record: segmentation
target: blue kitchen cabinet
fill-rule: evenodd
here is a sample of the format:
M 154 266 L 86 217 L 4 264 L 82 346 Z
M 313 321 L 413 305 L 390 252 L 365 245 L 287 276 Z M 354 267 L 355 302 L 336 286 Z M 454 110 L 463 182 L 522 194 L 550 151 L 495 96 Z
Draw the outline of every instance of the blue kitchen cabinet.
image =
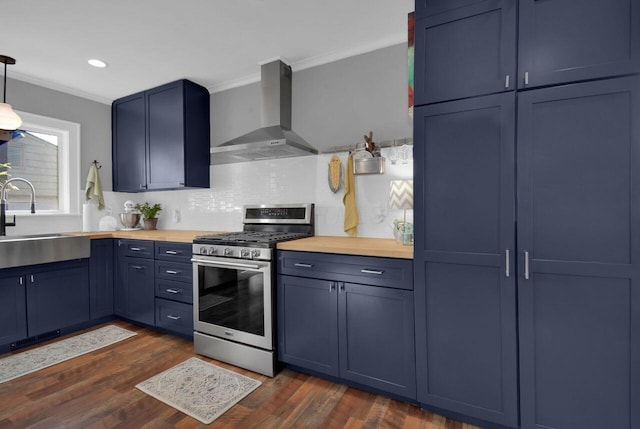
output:
M 4 278 L 4 273 L 0 280 L 0 345 L 8 344 L 27 337 L 27 326 L 26 299 L 24 277 L 19 275 L 11 275 Z
M 339 377 L 338 342 L 338 312 L 336 284 L 331 281 L 283 275 L 278 275 L 277 303 L 278 313 L 278 360 L 334 377 Z
M 278 360 L 292 365 L 410 399 L 415 399 L 414 321 L 411 260 L 300 252 L 280 251 L 278 255 Z
M 89 274 L 88 259 L 60 262 L 0 270 L 0 326 L 0 349 L 4 351 L 32 343 L 58 335 L 60 330 L 82 325 L 89 321 Z
M 146 183 L 146 135 L 145 102 L 144 93 L 137 93 L 114 101 L 112 105 L 112 163 L 113 191 L 132 192 L 144 190 Z
M 114 306 L 115 314 L 129 320 L 153 326 L 155 325 L 155 301 L 154 278 L 153 241 L 139 240 L 123 240 L 118 240 L 116 282 L 114 288 Z
M 640 109 L 640 76 L 554 87 L 524 92 L 518 98 L 518 253 L 519 279 L 518 284 L 521 417 L 523 428 L 611 428 L 628 429 L 640 427 L 640 253 L 640 174 L 637 170 L 640 163 L 640 123 L 636 114 Z
M 89 302 L 89 269 L 87 260 L 40 265 L 31 268 L 29 272 L 25 277 L 27 304 L 27 316 L 29 336 L 39 335 L 50 331 L 83 323 L 90 320 Z
M 93 239 L 91 242 L 91 252 L 89 272 L 90 312 L 91 320 L 93 320 L 113 315 L 114 311 L 114 273 L 115 271 L 113 239 Z
M 181 80 L 116 100 L 112 105 L 112 115 L 113 185 L 114 191 L 130 192 L 197 187 L 209 188 L 209 154 L 210 144 L 209 93 L 205 88 L 187 80 Z
M 427 0 L 416 1 L 415 42 L 415 106 L 443 101 L 507 91 L 515 89 L 516 55 L 516 2 L 512 0 L 457 1 L 450 5 L 442 1 L 431 2 Z
M 414 185 L 416 222 L 414 257 L 416 313 L 417 396 L 419 403 L 510 427 L 516 427 L 518 422 L 515 243 L 515 144 L 515 94 L 511 92 L 420 107 L 414 111 L 414 158 L 416 167 Z
M 640 3 L 635 0 L 575 0 L 553 1 L 519 0 L 519 31 L 518 88 L 526 88 L 606 77 L 616 76 L 640 72 Z
M 185 337 L 192 338 L 194 330 L 193 311 L 193 267 L 190 261 L 192 254 L 192 243 L 163 242 L 155 242 L 154 254 L 155 278 L 155 326 Z

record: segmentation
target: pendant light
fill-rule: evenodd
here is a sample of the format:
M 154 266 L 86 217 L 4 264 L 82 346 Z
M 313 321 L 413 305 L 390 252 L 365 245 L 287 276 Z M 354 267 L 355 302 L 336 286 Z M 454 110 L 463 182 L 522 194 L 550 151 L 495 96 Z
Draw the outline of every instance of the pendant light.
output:
M 12 65 L 16 63 L 16 60 L 8 56 L 0 55 L 0 63 L 4 63 L 4 76 L 3 97 L 3 101 L 0 105 L 0 130 L 7 130 L 12 131 L 17 129 L 22 123 L 21 119 L 13 110 L 11 105 L 6 103 L 7 70 L 7 65 L 10 64 Z

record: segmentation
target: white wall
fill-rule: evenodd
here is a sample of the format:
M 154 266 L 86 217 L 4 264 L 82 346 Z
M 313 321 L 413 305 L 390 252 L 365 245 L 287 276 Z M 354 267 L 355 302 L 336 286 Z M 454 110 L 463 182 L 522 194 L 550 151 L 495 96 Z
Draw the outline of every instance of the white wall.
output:
M 215 166 L 211 170 L 211 188 L 204 190 L 186 190 L 132 194 L 106 192 L 105 197 L 107 205 L 112 207 L 114 216 L 123 211 L 124 201 L 161 203 L 164 209 L 160 216 L 158 228 L 165 229 L 233 231 L 242 229 L 242 207 L 247 204 L 316 203 L 316 235 L 346 235 L 343 231 L 344 207 L 342 201 L 343 187 L 335 195 L 328 187 L 328 164 L 331 154 Z M 360 218 L 359 237 L 393 237 L 391 226 L 394 219 L 403 217 L 402 210 L 388 210 L 389 180 L 411 178 L 413 173 L 413 163 L 391 165 L 388 161 L 385 175 L 356 175 L 356 195 Z M 106 215 L 94 209 L 92 216 L 92 228 L 97 230 L 100 217 Z M 345 166 L 347 153 L 338 153 Z

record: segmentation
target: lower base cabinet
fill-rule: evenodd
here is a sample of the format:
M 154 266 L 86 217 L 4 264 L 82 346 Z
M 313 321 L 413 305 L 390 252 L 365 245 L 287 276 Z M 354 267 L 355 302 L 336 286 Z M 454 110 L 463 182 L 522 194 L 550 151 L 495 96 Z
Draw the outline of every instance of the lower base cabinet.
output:
M 86 322 L 90 319 L 89 304 L 89 273 L 88 260 L 76 260 L 25 267 L 8 269 L 0 271 L 0 346 Z
M 122 239 L 117 241 L 117 272 L 115 288 L 115 314 L 129 320 L 160 328 L 179 335 L 193 336 L 192 273 L 190 243 L 157 242 L 151 241 Z
M 416 399 L 413 292 L 404 288 L 411 284 L 411 261 L 338 255 L 315 254 L 304 252 L 279 252 L 278 298 L 278 359 L 285 363 L 410 399 Z M 306 270 L 307 278 L 282 273 L 303 274 Z M 386 287 L 366 283 L 387 283 Z

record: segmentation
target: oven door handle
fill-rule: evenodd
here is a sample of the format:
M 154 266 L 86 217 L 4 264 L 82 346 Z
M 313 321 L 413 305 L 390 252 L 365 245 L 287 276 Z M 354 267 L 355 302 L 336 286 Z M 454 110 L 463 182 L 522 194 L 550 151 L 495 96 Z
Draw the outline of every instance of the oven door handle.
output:
M 249 264 L 238 263 L 234 262 L 218 261 L 212 261 L 194 258 L 191 258 L 191 262 L 208 266 L 214 266 L 233 267 L 242 268 L 259 269 L 263 268 L 259 265 Z

